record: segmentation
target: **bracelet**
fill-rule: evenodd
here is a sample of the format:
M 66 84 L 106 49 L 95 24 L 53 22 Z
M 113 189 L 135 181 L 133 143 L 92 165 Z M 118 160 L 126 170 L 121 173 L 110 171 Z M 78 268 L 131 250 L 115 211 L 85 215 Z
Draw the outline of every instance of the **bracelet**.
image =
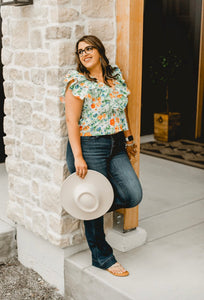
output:
M 129 144 L 126 143 L 125 147 L 127 147 L 135 145 L 134 141 L 133 143 Z

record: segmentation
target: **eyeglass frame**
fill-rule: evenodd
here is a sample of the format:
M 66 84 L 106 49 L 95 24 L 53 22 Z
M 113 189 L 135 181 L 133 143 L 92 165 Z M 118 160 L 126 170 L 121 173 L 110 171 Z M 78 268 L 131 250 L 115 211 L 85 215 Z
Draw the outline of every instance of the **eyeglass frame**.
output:
M 82 51 L 81 55 L 80 55 L 77 50 L 76 53 L 79 57 L 85 56 L 84 55 L 84 53 L 89 54 L 90 54 L 94 51 L 92 50 L 97 48 L 91 45 L 90 45 L 88 46 L 87 46 L 83 49 L 78 49 Z M 91 47 L 92 48 L 91 52 L 87 53 L 86 50 L 87 52 L 87 48 L 88 48 Z

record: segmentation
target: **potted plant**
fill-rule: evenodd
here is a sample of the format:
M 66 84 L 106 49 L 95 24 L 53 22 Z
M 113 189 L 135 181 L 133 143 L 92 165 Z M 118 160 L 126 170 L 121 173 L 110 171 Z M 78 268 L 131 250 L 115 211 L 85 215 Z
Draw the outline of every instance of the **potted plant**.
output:
M 175 80 L 178 74 L 182 67 L 182 59 L 174 53 L 173 49 L 169 49 L 165 54 L 160 55 L 152 60 L 152 62 L 149 68 L 149 72 L 152 83 L 159 86 L 162 92 L 162 97 L 165 103 L 165 111 L 158 113 L 154 113 L 154 136 L 156 140 L 163 141 L 168 141 L 177 139 L 179 136 L 179 130 L 181 123 L 181 114 L 178 112 L 171 112 L 169 102 L 169 86 L 171 82 Z

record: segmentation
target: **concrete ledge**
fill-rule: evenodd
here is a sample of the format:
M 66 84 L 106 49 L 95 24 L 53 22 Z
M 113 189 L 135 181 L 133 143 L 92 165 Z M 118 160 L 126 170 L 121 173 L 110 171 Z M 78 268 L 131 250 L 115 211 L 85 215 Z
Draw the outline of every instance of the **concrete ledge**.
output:
M 18 260 L 25 266 L 34 270 L 38 273 L 49 283 L 57 288 L 62 295 L 64 294 L 64 259 L 69 256 L 80 251 L 88 248 L 87 243 L 69 247 L 62 249 L 55 246 L 50 243 L 39 236 L 36 235 L 32 232 L 27 230 L 22 226 L 18 225 L 17 228 Z
M 0 264 L 1 264 L 5 263 L 8 259 L 16 255 L 16 241 L 15 237 L 16 233 L 16 229 L 15 228 L 0 220 Z
M 126 252 L 138 247 L 142 245 L 146 242 L 147 238 L 147 232 L 143 229 L 140 227 L 138 227 L 134 230 L 129 232 L 123 233 L 122 233 L 119 231 L 113 229 L 109 230 L 106 236 L 106 239 L 107 241 L 113 248 L 122 252 Z

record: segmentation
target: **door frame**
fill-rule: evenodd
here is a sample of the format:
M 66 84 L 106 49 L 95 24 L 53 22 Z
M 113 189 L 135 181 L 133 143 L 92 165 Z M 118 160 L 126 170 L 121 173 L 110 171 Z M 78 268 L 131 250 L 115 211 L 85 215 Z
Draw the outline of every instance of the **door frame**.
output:
M 131 161 L 132 165 L 138 176 L 139 176 L 140 141 L 141 100 L 142 80 L 142 65 L 143 43 L 143 26 L 144 4 L 144 0 L 117 0 L 116 5 L 117 35 L 117 39 L 116 62 L 122 71 L 124 77 L 131 92 L 128 103 L 128 116 L 130 123 L 131 131 L 134 137 L 137 147 L 137 156 L 135 160 Z M 138 227 L 138 206 L 130 209 L 121 209 L 120 212 L 124 214 L 124 230 L 129 230 Z

